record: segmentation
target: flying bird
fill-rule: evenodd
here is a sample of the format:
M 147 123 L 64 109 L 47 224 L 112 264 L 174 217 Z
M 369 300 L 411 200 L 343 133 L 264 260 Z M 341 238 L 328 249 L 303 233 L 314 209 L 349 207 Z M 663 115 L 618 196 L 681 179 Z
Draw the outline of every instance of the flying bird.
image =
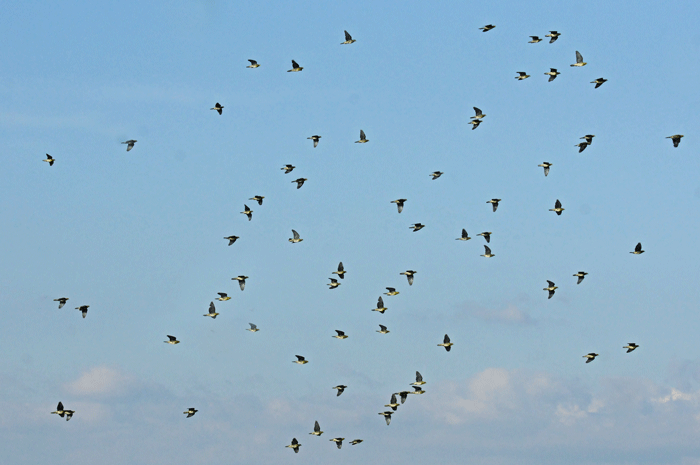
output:
M 316 135 L 312 135 L 314 136 L 307 137 L 307 139 L 311 139 L 313 141 L 313 145 L 315 149 L 318 145 L 319 141 L 322 136 Z
M 226 301 L 231 299 L 232 298 L 228 296 L 227 293 L 223 293 L 219 292 L 220 293 L 216 293 L 221 297 L 215 299 L 221 301 Z
M 366 137 L 364 131 L 362 130 L 360 130 L 360 140 L 354 142 L 357 143 L 365 143 L 369 141 Z
M 672 139 L 673 145 L 674 147 L 678 147 L 681 140 L 684 136 L 684 135 L 683 135 L 678 134 L 674 135 L 666 137 L 666 138 L 670 138 Z
M 527 72 L 518 72 L 516 73 L 520 76 L 516 76 L 515 79 L 519 80 L 523 80 L 531 76 L 525 73 Z
M 593 138 L 597 136 L 590 134 L 588 134 L 584 136 L 579 139 L 585 139 L 585 140 L 588 145 L 592 145 Z
M 401 213 L 403 209 L 404 205 L 404 202 L 408 200 L 406 199 L 399 199 L 389 202 L 392 203 L 396 203 L 397 205 L 398 213 Z
M 405 403 L 406 399 L 407 401 L 408 394 L 410 394 L 410 392 L 408 391 L 402 391 L 398 393 L 396 393 L 400 395 L 401 404 Z
M 53 165 L 55 160 L 52 156 L 47 153 L 46 156 L 47 158 L 41 161 L 48 162 L 51 167 Z
M 163 342 L 174 345 L 180 343 L 175 336 L 169 335 L 167 335 L 167 336 L 169 340 Z
M 550 34 L 546 34 L 545 37 L 550 37 L 550 41 L 549 42 L 550 44 L 555 42 L 561 34 L 556 31 L 550 31 Z
M 529 36 L 532 40 L 527 43 L 538 43 L 542 41 L 538 36 Z
M 350 441 L 351 446 L 352 445 L 356 445 L 364 441 L 361 439 L 356 439 L 352 441 Z
M 243 214 L 247 214 L 245 215 L 247 216 L 249 221 L 252 220 L 252 215 L 253 211 L 246 205 L 244 203 L 244 211 L 239 213 Z
M 545 72 L 544 74 L 550 76 L 548 80 L 548 82 L 552 82 L 555 78 L 556 80 L 557 75 L 561 74 L 562 73 L 558 72 L 556 68 L 550 68 L 550 72 Z
M 339 385 L 332 388 L 337 390 L 337 392 L 336 396 L 340 396 L 344 391 L 347 387 L 346 385 Z
M 503 199 L 492 199 L 488 201 L 485 202 L 487 203 L 491 203 L 493 208 L 493 212 L 497 212 L 496 211 L 499 205 L 499 202 Z
M 555 208 L 553 209 L 549 209 L 549 211 L 553 211 L 556 212 L 557 215 L 561 215 L 561 213 L 565 210 L 562 206 L 561 202 L 557 199 L 555 203 Z
M 127 152 L 131 150 L 134 146 L 137 141 L 138 140 L 129 140 L 121 143 L 123 144 L 127 144 Z
M 51 414 L 56 414 L 60 416 L 62 418 L 66 417 L 66 421 L 69 421 L 72 417 L 75 412 L 76 411 L 64 409 L 63 403 L 59 401 L 56 411 L 51 412 Z
M 588 273 L 583 271 L 579 271 L 579 272 L 573 275 L 573 276 L 578 277 L 577 284 L 577 285 L 581 283 L 584 279 L 584 278 Z
M 395 393 L 391 395 L 390 402 L 389 404 L 385 404 L 384 406 L 386 407 L 390 407 L 395 412 L 400 404 L 397 401 L 396 395 Z
M 640 254 L 644 253 L 644 250 L 642 250 L 642 246 L 640 241 L 635 247 L 635 249 L 632 253 L 631 251 L 630 253 L 639 255 Z
M 482 30 L 482 32 L 487 32 L 495 28 L 495 25 L 493 25 L 489 24 L 485 26 L 478 29 Z
M 608 80 L 603 78 L 599 78 L 592 81 L 590 82 L 596 84 L 595 87 L 596 88 L 600 87 L 603 83 L 607 81 Z
M 85 319 L 88 311 L 89 305 L 84 305 L 74 308 L 80 310 L 82 313 L 82 317 Z
M 544 175 L 547 176 L 548 176 L 550 169 L 550 168 L 552 165 L 552 164 L 548 162 L 544 162 L 541 164 L 537 166 L 539 167 L 543 167 L 544 169 Z
M 339 330 L 335 330 L 335 332 L 338 334 L 332 337 L 339 339 L 345 339 L 349 337 L 344 333 L 345 332 Z
M 473 107 L 473 108 L 475 112 L 475 116 L 471 118 L 474 119 L 481 119 L 485 117 L 487 115 L 483 114 L 482 110 L 476 107 Z
M 260 66 L 257 62 L 256 60 L 248 59 L 248 60 L 251 64 L 245 67 L 248 68 L 256 68 Z
M 342 261 L 338 264 L 337 271 L 332 272 L 332 274 L 337 274 L 340 279 L 344 279 L 344 274 L 346 273 L 344 269 L 344 267 Z
M 399 292 L 394 289 L 396 288 L 390 287 L 386 287 L 386 289 L 390 292 L 384 293 L 384 294 L 388 296 L 393 296 L 399 294 Z
M 313 432 L 309 433 L 310 435 L 321 436 L 323 433 L 318 422 L 319 421 L 315 421 L 314 428 Z
M 599 354 L 595 353 L 590 353 L 582 357 L 587 359 L 585 363 L 589 363 L 593 361 Z
M 234 242 L 235 243 L 238 238 L 239 240 L 239 236 L 231 235 L 233 236 L 224 237 L 224 239 L 229 240 L 229 244 L 227 245 L 231 246 Z
M 580 153 L 584 151 L 588 145 L 591 145 L 587 142 L 581 142 L 581 143 L 574 145 L 580 148 L 578 152 Z
M 287 174 L 289 173 L 295 168 L 296 168 L 295 166 L 290 164 L 286 164 L 285 166 L 281 168 L 282 171 L 283 169 L 285 173 L 283 174 Z
M 456 240 L 466 241 L 471 239 L 471 237 L 469 237 L 467 232 L 463 227 L 461 236 L 460 238 L 456 238 Z
M 432 173 L 428 176 L 432 176 L 432 180 L 435 180 L 440 177 L 440 176 L 445 173 L 438 171 L 436 171 Z
M 342 445 L 342 441 L 346 438 L 334 438 L 329 440 L 332 441 L 336 443 L 338 449 L 341 449 Z
M 293 237 L 294 238 L 289 238 L 288 241 L 292 243 L 297 243 L 303 241 L 303 239 L 299 236 L 298 232 L 292 229 Z
M 298 72 L 303 70 L 303 67 L 300 67 L 296 61 L 294 60 L 292 60 L 292 69 L 287 71 L 288 72 Z
M 422 375 L 417 371 L 416 372 L 416 381 L 410 384 L 411 385 L 415 386 L 422 385 L 426 384 L 426 383 L 423 379 Z
M 327 284 L 329 287 L 329 289 L 334 289 L 338 287 L 341 283 L 337 282 L 339 281 L 333 278 L 327 278 L 332 282 Z
M 408 228 L 413 230 L 413 232 L 416 232 L 425 227 L 426 226 L 420 223 L 416 223 L 411 226 Z
M 377 308 L 371 310 L 373 311 L 377 311 L 383 314 L 387 309 L 384 305 L 382 297 L 380 295 L 379 299 L 378 297 Z
M 340 44 L 351 44 L 355 42 L 357 41 L 353 39 L 352 39 L 351 35 L 345 30 L 344 32 L 345 36 L 345 41 Z
M 414 276 L 417 272 L 418 271 L 411 270 L 407 270 L 404 272 L 399 273 L 402 275 L 406 275 L 409 285 L 410 286 L 413 284 Z
M 300 364 L 304 364 L 308 363 L 307 359 L 306 361 L 304 356 L 296 355 L 295 356 L 298 360 L 292 362 L 295 363 Z
M 249 329 L 245 329 L 251 332 L 258 332 L 259 330 L 255 324 L 251 323 L 249 323 L 250 328 Z
M 389 425 L 391 421 L 391 417 L 392 413 L 391 411 L 387 411 L 378 413 L 379 415 L 383 415 L 385 419 L 387 425 Z
M 217 315 L 219 315 L 220 314 L 216 312 L 216 310 L 215 306 L 213 302 L 211 302 L 209 307 L 209 311 L 208 313 L 203 315 L 203 316 L 208 317 L 206 316 L 213 318 L 211 319 L 215 319 Z
M 298 453 L 300 448 L 301 444 L 299 444 L 296 438 L 293 438 L 290 445 L 285 446 L 293 449 L 295 453 Z
M 481 124 L 482 120 L 480 119 L 474 119 L 470 121 L 470 124 L 472 124 L 472 130 L 474 130 Z
M 58 308 L 61 309 L 69 299 L 70 298 L 60 297 L 62 298 L 54 299 L 52 300 L 59 302 L 59 304 Z
M 488 244 L 489 242 L 490 244 L 490 237 L 492 233 L 493 232 L 483 232 L 476 235 L 479 236 L 483 236 Z
M 266 197 L 258 195 L 257 195 L 252 198 L 249 198 L 249 200 L 253 200 L 257 201 L 258 204 L 261 205 L 263 204 L 263 199 Z
M 222 111 L 224 107 L 217 102 L 214 107 L 209 110 L 215 110 L 220 114 L 218 115 L 222 115 Z
M 381 334 L 386 334 L 390 332 L 385 325 L 381 325 L 380 323 L 380 330 L 376 330 L 376 332 L 378 332 Z
M 549 298 L 550 300 L 555 293 L 555 291 L 558 287 L 554 285 L 556 284 L 554 282 L 547 280 L 548 284 L 548 287 L 542 289 L 548 291 L 548 300 Z
M 447 352 L 449 352 L 453 343 L 450 342 L 450 339 L 448 335 L 446 333 L 443 340 L 443 343 L 438 344 L 438 346 L 441 346 L 445 348 Z
M 581 67 L 586 65 L 587 63 L 588 62 L 583 62 L 583 59 L 581 54 L 579 53 L 581 52 L 576 51 L 576 63 L 569 66 L 576 67 Z
M 623 346 L 623 348 L 629 349 L 625 352 L 628 353 L 629 353 L 639 347 L 639 345 L 635 343 L 629 343 L 627 346 Z
M 485 249 L 485 254 L 479 256 L 487 257 L 485 258 L 490 258 L 495 256 L 495 254 L 492 254 L 491 250 L 488 246 L 484 245 Z
M 308 179 L 306 178 L 299 178 L 293 181 L 291 182 L 297 184 L 297 189 L 300 189 Z
M 423 390 L 421 386 L 413 386 L 414 391 L 412 392 L 408 392 L 411 394 L 415 394 L 417 395 L 424 394 L 426 391 Z M 449 347 L 446 347 L 447 351 L 449 351 Z
M 250 277 L 242 275 L 241 275 L 238 276 L 230 279 L 235 280 L 236 280 L 239 282 L 239 286 L 242 292 L 245 289 L 246 279 Z
M 196 412 L 198 412 L 198 410 L 194 408 L 190 408 L 186 411 L 182 413 L 187 415 L 187 417 L 185 418 L 189 418 L 195 415 Z

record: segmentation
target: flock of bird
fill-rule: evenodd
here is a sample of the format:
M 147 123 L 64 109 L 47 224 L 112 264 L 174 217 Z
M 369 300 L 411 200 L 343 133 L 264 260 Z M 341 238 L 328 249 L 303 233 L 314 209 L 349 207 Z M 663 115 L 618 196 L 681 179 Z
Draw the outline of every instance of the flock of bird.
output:
M 390 409 L 378 413 L 389 425 L 393 414 L 397 411 L 398 407 L 405 402 L 409 394 L 419 395 L 425 393 L 423 387 L 426 383 L 420 373 L 416 372 L 415 382 L 410 383 L 413 390 L 401 390 L 390 394 L 390 402 L 384 406 Z M 341 261 L 333 273 L 337 278 L 330 277 L 329 290 L 337 289 L 345 278 L 347 273 Z M 493 232 L 485 231 L 477 234 L 485 239 L 483 258 L 492 258 L 496 256 L 489 246 Z M 475 115 L 471 118 L 472 130 L 476 129 L 484 120 L 486 116 L 481 109 L 474 107 Z M 50 412 L 70 420 L 76 411 L 64 409 L 63 403 L 59 402 L 56 411 Z M 585 140 L 576 145 L 581 153 L 592 144 L 595 135 L 588 134 L 580 138 Z M 376 307 L 370 310 L 383 314 L 388 309 L 385 305 L 383 297 L 379 295 Z M 446 333 L 442 342 L 436 345 L 449 352 L 454 344 Z M 548 299 L 552 298 L 558 288 L 553 281 L 547 280 L 548 286 L 542 289 L 548 292 Z M 407 270 L 399 274 L 406 276 L 409 286 L 414 285 L 415 270 Z M 565 211 L 560 200 L 556 199 L 554 208 L 548 209 L 560 216 Z M 205 316 L 214 319 L 219 315 L 213 300 Z M 242 292 L 249 276 L 240 275 L 230 279 L 237 281 Z M 587 65 L 580 52 L 576 51 L 576 62 L 569 66 L 580 67 Z M 400 215 L 408 199 L 401 198 L 390 202 L 395 204 Z M 303 241 L 299 233 L 292 228 L 292 237 L 288 239 L 290 243 L 296 244 Z M 562 34 L 555 31 L 551 31 L 544 36 L 550 38 L 549 43 L 554 44 Z M 545 72 L 551 83 L 561 73 L 555 68 L 551 68 L 549 72 Z M 491 204 L 493 213 L 496 213 L 502 199 L 494 198 L 485 202 Z M 295 436 L 287 447 L 298 453 L 301 445 Z M 295 355 L 296 359 L 292 362 L 303 366 L 310 362 L 303 355 Z M 131 139 L 123 142 L 127 152 L 134 148 L 138 140 Z M 310 435 L 320 437 L 323 433 L 317 420 Z M 667 137 L 671 139 L 674 147 L 678 147 L 683 135 L 677 134 Z M 548 176 L 553 163 L 544 162 L 538 166 L 543 168 L 545 177 Z M 577 285 L 582 283 L 588 272 L 579 271 L 572 276 L 577 277 Z M 466 229 L 462 229 L 461 234 L 456 240 L 465 241 L 472 239 Z M 301 72 L 304 68 L 292 59 L 292 68 L 287 72 Z M 253 211 L 245 204 L 242 213 L 252 222 Z M 334 330 L 337 334 L 331 337 L 341 340 L 349 337 L 343 330 Z M 87 316 L 89 305 L 81 305 L 75 308 L 81 312 L 83 319 Z M 300 177 L 292 182 L 299 190 L 308 179 Z M 241 237 L 234 235 L 224 237 L 230 247 Z M 356 42 L 349 33 L 345 30 L 345 41 L 340 43 L 347 45 Z M 165 343 L 175 345 L 180 343 L 176 336 L 168 335 Z M 599 354 L 592 352 L 583 356 L 588 364 L 592 362 Z M 386 296 L 390 297 L 399 294 L 395 287 L 386 287 Z M 340 449 L 345 438 L 336 437 L 329 440 Z M 319 134 L 308 137 L 316 148 L 322 138 Z M 369 143 L 364 130 L 360 130 L 360 136 L 356 143 Z M 256 202 L 259 206 L 263 205 L 264 196 L 256 195 L 248 199 Z M 421 223 L 414 223 L 409 228 L 416 233 L 426 226 Z M 638 348 L 638 344 L 632 342 L 623 347 L 629 353 Z M 290 163 L 281 168 L 285 174 L 291 173 L 296 167 Z M 232 299 L 225 293 L 219 291 L 217 300 L 223 302 Z M 218 102 L 211 109 L 222 115 L 225 107 Z M 199 411 L 192 407 L 183 412 L 188 418 L 192 417 Z M 58 308 L 63 308 L 69 298 L 61 297 L 53 300 L 59 303 Z M 348 388 L 345 384 L 333 387 L 339 396 Z M 262 66 L 255 60 L 250 59 L 247 68 L 258 68 Z M 44 161 L 52 167 L 57 160 L 48 154 Z M 390 332 L 385 325 L 380 324 L 377 332 L 384 335 Z M 637 255 L 644 253 L 640 242 L 631 253 Z M 601 78 L 592 81 L 596 88 L 600 87 L 607 79 Z M 249 322 L 248 331 L 255 333 L 261 330 L 254 324 Z M 518 72 L 516 79 L 523 80 L 531 77 L 524 72 Z M 429 174 L 434 181 L 444 173 L 439 170 Z M 538 36 L 530 36 L 529 44 L 543 42 Z M 494 25 L 490 24 L 480 28 L 484 33 L 494 29 Z M 363 439 L 353 439 L 349 444 L 356 445 L 362 443 Z M 401 403 L 396 400 L 398 395 Z

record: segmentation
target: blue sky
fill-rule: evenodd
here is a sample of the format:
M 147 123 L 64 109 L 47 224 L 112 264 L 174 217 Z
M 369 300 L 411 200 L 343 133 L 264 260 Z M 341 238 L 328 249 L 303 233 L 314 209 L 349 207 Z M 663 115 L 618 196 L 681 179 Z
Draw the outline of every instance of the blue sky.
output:
M 700 40 L 695 23 L 699 5 L 592 1 L 570 7 L 557 2 L 444 3 L 394 2 L 352 3 L 177 2 L 45 4 L 7 1 L 0 26 L 0 133 L 4 142 L 0 199 L 2 225 L 0 288 L 4 321 L 0 328 L 0 445 L 12 463 L 131 464 L 171 463 L 422 462 L 505 464 L 700 464 L 700 359 L 697 354 L 697 212 L 700 202 L 696 81 Z M 388 427 L 379 415 L 393 392 L 408 389 L 417 369 L 427 381 L 425 395 L 408 397 Z M 49 414 L 59 400 L 77 412 L 69 424 Z M 330 291 L 326 285 L 341 260 L 348 272 L 339 289 Z M 388 285 L 401 293 L 385 299 L 387 313 L 370 312 Z M 544 36 L 552 29 L 563 34 L 556 43 L 528 44 L 530 35 Z M 219 291 L 233 298 L 217 304 L 217 320 L 202 317 Z M 328 439 L 337 436 L 365 441 L 338 451 Z M 492 231 L 492 259 L 485 259 L 481 231 Z M 475 105 L 487 115 L 475 131 L 469 123 Z M 593 144 L 580 154 L 575 146 L 585 134 L 596 134 Z M 455 345 L 449 354 L 437 346 L 447 332 Z M 294 436 L 303 444 L 298 455 L 284 448 Z M 319 438 L 308 435 L 316 419 L 326 433 Z M 551 66 L 563 73 L 550 84 L 544 74 Z M 549 211 L 558 198 L 566 209 L 560 217 Z M 589 64 L 572 69 L 577 49 Z M 231 277 L 250 276 L 242 293 Z M 412 287 L 399 272 L 418 270 Z M 291 229 L 297 230 L 305 241 L 290 245 Z M 408 198 L 401 215 L 390 200 Z M 560 287 L 548 301 L 546 279 Z M 162 344 L 168 333 L 179 337 L 180 345 Z M 240 213 L 245 203 L 254 210 L 252 222 Z M 678 149 L 665 136 L 685 134 Z M 590 273 L 579 286 L 572 275 L 581 270 Z M 340 46 L 346 29 L 358 42 Z M 590 351 L 601 355 L 590 365 L 581 357 Z M 629 355 L 621 347 L 631 341 L 641 346 Z M 296 353 L 307 357 L 308 365 L 291 364 Z M 351 336 L 342 341 L 331 338 L 337 328 Z M 293 58 L 305 70 L 287 74 Z M 455 242 L 464 227 L 474 239 Z M 223 237 L 234 234 L 241 238 L 229 248 Z M 192 419 L 181 414 L 190 406 L 200 410 Z M 222 117 L 210 109 L 218 101 L 225 106 Z M 355 145 L 362 128 L 371 142 Z M 537 164 L 554 163 L 548 178 Z M 503 199 L 496 214 L 486 200 Z M 86 320 L 74 307 L 91 305 Z M 408 227 L 419 221 L 427 226 L 414 234 Z M 589 83 L 600 76 L 609 80 L 599 88 Z M 57 160 L 53 166 L 41 162 L 47 152 Z M 297 167 L 290 175 L 279 169 L 289 162 Z M 60 311 L 53 298 L 71 298 Z M 437 169 L 446 173 L 434 182 L 428 175 Z M 129 153 L 120 142 L 139 140 Z M 647 253 L 629 254 L 640 241 Z M 247 69 L 248 59 L 258 60 L 261 68 Z M 340 398 L 331 387 L 349 385 Z M 379 324 L 386 324 L 392 333 L 378 335 Z M 317 149 L 306 137 L 322 135 Z M 265 195 L 263 206 L 247 199 Z M 300 190 L 292 180 L 309 178 Z M 517 70 L 532 76 L 515 81 Z M 250 321 L 262 331 L 246 332 Z

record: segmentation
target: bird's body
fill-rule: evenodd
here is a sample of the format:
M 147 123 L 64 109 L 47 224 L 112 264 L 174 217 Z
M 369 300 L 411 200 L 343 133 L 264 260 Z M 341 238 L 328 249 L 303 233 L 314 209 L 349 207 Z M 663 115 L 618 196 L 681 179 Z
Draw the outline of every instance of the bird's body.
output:
M 542 41 L 538 36 L 530 36 L 530 37 L 532 40 L 527 43 L 538 43 Z
M 239 236 L 231 235 L 233 236 L 224 237 L 224 239 L 229 240 L 229 244 L 227 245 L 231 246 L 234 242 L 235 243 L 238 238 L 239 240 Z
M 418 271 L 411 270 L 407 270 L 404 272 L 399 273 L 406 276 L 408 281 L 410 287 L 412 285 L 414 280 L 414 276 L 417 272 Z
M 381 334 L 387 334 L 390 332 L 385 325 L 381 325 L 380 323 L 380 330 L 376 330 L 376 332 L 378 332 Z
M 58 308 L 61 309 L 69 299 L 70 298 L 60 297 L 62 298 L 54 299 L 52 300 L 59 302 L 59 304 Z
M 261 205 L 263 204 L 263 199 L 266 197 L 258 195 L 257 195 L 252 198 L 249 198 L 249 200 L 253 200 L 257 201 L 258 204 Z
M 333 278 L 327 278 L 332 282 L 327 284 L 329 287 L 329 289 L 334 289 L 338 287 L 341 283 L 337 282 L 339 281 Z
M 345 36 L 345 41 L 340 44 L 351 44 L 357 41 L 351 38 L 353 37 L 345 30 L 344 32 Z
M 345 339 L 349 337 L 344 333 L 345 332 L 339 330 L 335 330 L 335 332 L 338 334 L 332 337 L 339 339 Z
M 292 60 L 292 69 L 291 69 L 286 72 L 299 72 L 303 70 L 303 67 L 299 66 L 297 62 L 294 60 Z
M 483 232 L 476 235 L 481 236 L 483 236 L 487 243 L 490 243 L 490 238 L 491 234 L 494 234 L 491 232 Z
M 544 169 L 544 173 L 545 177 L 548 176 L 550 169 L 550 168 L 552 165 L 552 164 L 548 162 L 544 162 L 541 164 L 537 166 L 539 167 L 543 167 Z
M 561 74 L 562 73 L 558 72 L 556 68 L 550 68 L 550 70 L 551 71 L 543 73 L 546 75 L 550 75 L 549 76 L 548 82 L 552 82 L 555 78 L 556 80 L 557 75 Z
M 410 394 L 421 395 L 419 394 L 424 394 L 426 391 L 423 390 L 421 386 L 413 386 L 414 391 L 413 392 L 409 392 Z M 449 347 L 446 347 L 447 352 L 448 351 L 450 350 Z
M 206 317 L 210 317 L 213 319 L 214 319 L 220 314 L 216 312 L 216 310 L 215 306 L 213 302 L 211 302 L 209 307 L 209 311 L 208 314 L 206 314 L 202 315 Z
M 582 56 L 579 51 L 576 51 L 576 62 L 575 64 L 571 64 L 570 66 L 575 67 L 581 67 L 586 65 L 587 63 L 588 62 L 583 62 L 583 60 Z
M 587 359 L 585 363 L 589 363 L 593 361 L 599 354 L 595 353 L 590 353 L 585 355 L 582 357 Z
M 492 199 L 488 201 L 485 202 L 487 203 L 491 203 L 492 205 L 493 210 L 494 214 L 496 212 L 499 205 L 499 202 L 503 199 Z
M 640 241 L 635 247 L 635 249 L 632 253 L 631 251 L 630 253 L 639 255 L 640 254 L 644 253 L 644 250 L 642 250 L 642 246 Z
M 545 35 L 545 37 L 550 37 L 550 41 L 549 42 L 550 44 L 555 42 L 559 37 L 561 34 L 556 31 L 550 31 L 550 33 Z
M 291 172 L 295 168 L 296 168 L 295 166 L 290 164 L 286 164 L 285 166 L 280 169 L 284 171 L 284 174 L 287 174 Z
M 251 64 L 245 67 L 247 68 L 256 68 L 260 66 L 257 62 L 256 60 L 248 59 L 248 60 L 250 63 Z
M 185 418 L 189 418 L 195 415 L 196 412 L 198 412 L 198 410 L 194 408 L 190 408 L 186 411 L 182 413 L 187 415 L 187 417 Z
M 306 359 L 305 361 L 305 357 L 299 355 L 295 355 L 295 358 L 296 356 L 297 360 L 292 362 L 294 363 L 301 364 L 305 364 L 309 362 Z
M 315 421 L 314 428 L 313 432 L 309 433 L 310 435 L 321 436 L 323 433 L 318 422 L 319 421 Z
M 445 348 L 448 353 L 451 349 L 451 346 L 454 345 L 454 344 L 450 342 L 450 339 L 448 335 L 446 333 L 443 340 L 443 343 L 438 344 L 438 346 L 441 346 Z
M 291 182 L 297 184 L 297 189 L 300 189 L 308 179 L 306 178 L 299 178 L 293 181 Z
M 298 454 L 301 444 L 299 444 L 296 438 L 293 438 L 290 445 L 284 446 L 290 448 L 292 448 L 296 454 L 297 452 Z
M 485 249 L 485 254 L 481 255 L 482 256 L 488 258 L 494 257 L 495 255 L 496 254 L 492 254 L 491 250 L 488 246 L 484 245 Z
M 53 165 L 55 160 L 52 156 L 47 153 L 46 156 L 47 158 L 42 161 L 49 163 L 50 167 L 51 166 Z
M 673 143 L 674 148 L 675 147 L 678 147 L 681 140 L 684 136 L 685 135 L 677 134 L 675 135 L 674 135 L 666 137 L 667 138 L 671 138 Z
M 603 78 L 599 78 L 592 81 L 590 82 L 596 84 L 595 87 L 596 88 L 600 87 L 603 83 L 607 81 L 608 80 Z
M 455 239 L 457 240 L 466 241 L 471 239 L 471 237 L 469 237 L 467 232 L 463 227 L 461 237 Z
M 345 272 L 343 263 L 341 262 L 340 262 L 337 268 L 337 271 L 332 272 L 332 274 L 337 274 L 340 279 L 344 279 Z
M 409 228 L 413 230 L 413 232 L 416 232 L 425 227 L 426 226 L 420 223 L 416 223 L 409 227 Z
M 259 330 L 255 324 L 251 323 L 249 323 L 250 328 L 245 329 L 251 332 L 258 332 Z
M 127 152 L 131 150 L 134 146 L 137 141 L 138 140 L 130 140 L 122 142 L 122 144 L 127 144 L 127 148 L 126 150 Z
M 335 442 L 338 449 L 341 449 L 342 447 L 342 441 L 346 438 L 342 438 L 338 437 L 339 438 L 334 438 L 329 440 Z
M 432 177 L 432 180 L 435 180 L 440 177 L 444 173 L 440 171 L 436 171 L 428 175 Z
M 226 301 L 231 299 L 232 298 L 228 296 L 227 293 L 223 293 L 219 292 L 220 293 L 216 293 L 221 297 L 215 299 L 221 301 Z
M 482 32 L 487 32 L 495 28 L 495 25 L 489 24 L 485 26 L 478 29 L 482 30 Z
M 344 391 L 347 387 L 346 385 L 339 385 L 332 388 L 337 390 L 337 392 L 336 396 L 340 396 Z
M 244 203 L 244 211 L 239 213 L 244 214 L 248 217 L 249 222 L 250 221 L 252 220 L 252 215 L 253 211 L 246 205 Z
M 289 242 L 293 243 L 297 243 L 303 241 L 302 237 L 301 239 L 298 232 L 292 229 L 293 237 L 288 239 Z
M 554 282 L 547 280 L 548 284 L 548 287 L 542 289 L 548 291 L 548 299 L 551 299 L 554 294 L 555 294 L 555 290 L 558 288 L 555 284 Z
M 174 345 L 180 343 L 175 336 L 169 335 L 167 335 L 167 336 L 169 340 L 163 342 Z
M 373 308 L 372 311 L 377 311 L 383 314 L 387 309 L 388 308 L 384 307 L 384 303 L 382 298 L 381 295 L 378 299 L 377 306 L 374 310 Z
M 523 80 L 530 77 L 531 76 L 525 73 L 527 72 L 517 72 L 518 76 L 515 77 L 515 79 L 519 80 Z
M 384 295 L 391 296 L 398 295 L 399 293 L 395 288 L 391 287 L 387 287 L 385 288 L 389 291 L 386 293 L 384 293 Z
M 246 283 L 246 279 L 248 279 L 248 276 L 240 275 L 238 276 L 230 279 L 235 280 L 236 280 L 239 282 L 239 286 L 242 292 L 245 288 Z
M 363 130 L 360 130 L 360 138 L 357 142 L 356 140 L 355 143 L 366 143 L 370 141 L 367 139 Z
M 629 353 L 639 347 L 639 345 L 635 343 L 629 343 L 628 345 L 623 347 L 624 348 L 629 349 L 625 352 L 628 353 Z
M 316 135 L 312 135 L 314 136 L 307 137 L 307 139 L 311 139 L 313 141 L 313 145 L 315 149 L 318 145 L 319 141 L 322 136 Z
M 584 278 L 588 273 L 583 271 L 579 271 L 579 272 L 573 275 L 573 276 L 578 277 L 577 284 L 577 285 L 581 283 L 584 279 Z
M 74 308 L 80 310 L 82 313 L 82 317 L 85 318 L 86 318 L 87 313 L 90 306 L 88 305 L 85 305 Z
M 404 202 L 408 200 L 406 199 L 399 199 L 389 202 L 392 203 L 396 203 L 397 205 L 398 213 L 401 213 L 403 209 L 404 205 Z
M 562 206 L 561 201 L 557 199 L 555 203 L 555 208 L 551 209 L 548 210 L 556 212 L 557 215 L 561 215 L 561 213 L 565 210 Z
M 222 111 L 224 107 L 225 106 L 219 105 L 221 104 L 217 102 L 214 107 L 209 110 L 215 110 L 220 114 L 218 115 L 222 115 Z

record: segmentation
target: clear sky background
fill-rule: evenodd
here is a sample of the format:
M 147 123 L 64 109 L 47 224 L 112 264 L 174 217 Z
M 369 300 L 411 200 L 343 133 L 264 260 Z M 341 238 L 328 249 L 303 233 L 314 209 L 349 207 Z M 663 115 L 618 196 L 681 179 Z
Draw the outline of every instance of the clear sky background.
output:
M 0 448 L 7 463 L 36 464 L 382 463 L 577 464 L 700 464 L 700 360 L 697 349 L 700 179 L 698 92 L 700 39 L 698 2 L 385 2 L 172 2 L 5 2 L 0 23 L 0 136 L 1 299 L 0 351 Z M 387 427 L 380 415 L 393 392 L 408 389 L 417 369 L 427 381 L 424 396 L 410 396 Z M 230 293 L 216 320 L 202 317 L 219 291 Z M 348 273 L 337 290 L 326 287 L 340 260 Z M 384 299 L 387 313 L 370 312 L 387 285 L 401 293 Z M 563 34 L 556 43 L 528 44 L 530 34 L 543 37 L 552 29 Z M 77 413 L 69 423 L 51 414 L 59 400 Z M 482 231 L 492 231 L 493 259 L 484 258 Z M 475 105 L 487 115 L 475 131 L 469 123 Z M 593 144 L 580 154 L 575 146 L 585 134 L 596 134 Z M 437 346 L 447 332 L 455 345 L 449 354 Z M 299 455 L 284 447 L 294 436 L 302 445 Z M 550 84 L 544 74 L 551 66 L 563 73 Z M 549 211 L 558 198 L 566 209 L 560 217 Z M 572 69 L 577 49 L 589 64 Z M 399 272 L 417 270 L 413 287 Z M 249 275 L 244 292 L 231 277 Z M 408 198 L 401 215 L 390 200 Z M 548 301 L 546 279 L 560 287 Z M 590 273 L 579 286 L 572 275 L 579 270 Z M 254 210 L 252 222 L 240 213 L 245 203 Z M 685 134 L 678 149 L 665 136 Z M 340 46 L 346 29 L 358 42 Z M 309 437 L 316 419 L 326 433 Z M 167 334 L 177 335 L 180 345 L 163 344 Z M 621 348 L 631 341 L 641 345 L 633 354 Z M 594 363 L 584 364 L 583 354 L 600 353 Z M 293 58 L 305 70 L 287 74 Z M 290 245 L 292 227 L 305 241 Z M 332 339 L 335 329 L 345 330 L 348 340 Z M 305 355 L 308 365 L 292 364 L 295 354 Z M 191 406 L 200 410 L 189 420 L 181 413 Z M 590 82 L 601 76 L 609 80 L 597 90 Z M 474 239 L 455 242 L 464 227 Z M 327 439 L 347 438 L 340 451 Z M 371 142 L 355 145 L 362 128 Z M 554 163 L 548 178 L 537 164 Z M 225 107 L 222 117 L 210 109 L 218 101 Z M 486 200 L 503 199 L 496 214 Z M 74 307 L 91 305 L 86 320 Z M 517 70 L 533 75 L 524 81 L 514 80 Z M 427 226 L 415 234 L 408 228 L 419 221 Z M 139 140 L 129 153 L 120 141 Z M 261 68 L 247 69 L 247 58 L 258 60 Z M 57 160 L 53 166 L 41 162 L 47 152 Z M 297 167 L 290 175 L 279 169 L 289 162 Z M 428 175 L 437 169 L 446 173 L 434 182 Z M 647 253 L 629 254 L 640 241 Z M 63 310 L 52 299 L 70 297 Z M 223 236 L 241 236 L 230 248 Z M 349 386 L 339 398 L 332 386 Z M 322 135 L 318 148 L 306 137 Z M 265 195 L 262 207 L 248 198 Z M 309 178 L 300 190 L 292 180 Z M 261 332 L 245 331 L 251 321 Z

